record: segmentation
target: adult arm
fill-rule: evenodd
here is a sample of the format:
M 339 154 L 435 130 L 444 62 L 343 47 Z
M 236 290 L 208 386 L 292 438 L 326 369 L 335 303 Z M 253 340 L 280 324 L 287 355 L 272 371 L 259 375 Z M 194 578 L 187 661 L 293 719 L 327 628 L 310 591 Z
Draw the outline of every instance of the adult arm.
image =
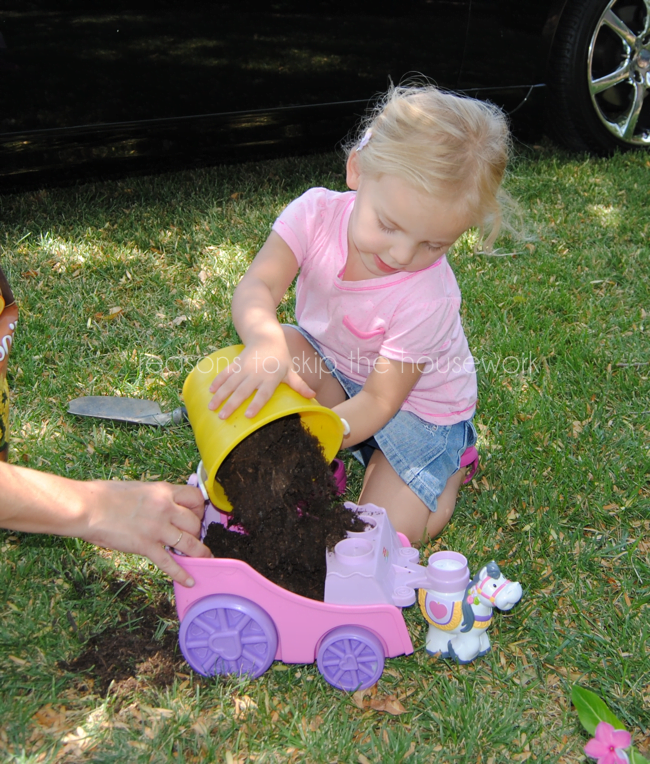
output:
M 299 270 L 295 255 L 280 235 L 273 231 L 235 290 L 232 303 L 233 321 L 245 348 L 238 358 L 216 377 L 209 390 L 214 394 L 208 407 L 215 409 L 227 401 L 218 415 L 225 419 L 256 391 L 255 396 L 245 412 L 248 417 L 254 416 L 270 398 L 279 384 L 284 382 L 305 397 L 314 397 L 315 393 L 294 369 L 282 328 L 277 318 L 276 309 Z
M 174 560 L 164 546 L 173 546 L 191 557 L 210 557 L 211 553 L 198 539 L 205 502 L 199 489 L 190 486 L 165 483 L 144 483 L 132 481 L 76 481 L 51 474 L 0 462 L 0 527 L 18 531 L 76 537 L 100 546 L 147 557 L 172 579 L 186 586 L 193 586 L 193 580 Z

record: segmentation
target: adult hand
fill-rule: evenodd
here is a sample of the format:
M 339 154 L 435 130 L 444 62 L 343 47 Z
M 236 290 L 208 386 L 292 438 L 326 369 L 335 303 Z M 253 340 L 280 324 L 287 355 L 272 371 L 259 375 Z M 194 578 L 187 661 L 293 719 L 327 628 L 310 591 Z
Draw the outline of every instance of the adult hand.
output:
M 171 546 L 192 557 L 211 557 L 210 550 L 198 541 L 205 502 L 199 489 L 191 486 L 123 481 L 78 481 L 31 469 L 0 463 L 0 527 L 24 532 L 53 534 L 80 538 L 103 547 L 146 556 L 174 580 L 186 586 L 195 583 L 164 547 Z
M 191 557 L 212 557 L 210 550 L 198 540 L 204 508 L 204 499 L 199 489 L 186 485 L 174 485 L 162 482 L 157 483 L 124 482 L 114 481 L 94 481 L 86 485 L 91 494 L 91 507 L 88 513 L 87 526 L 79 535 L 83 539 L 99 546 L 144 556 L 148 558 L 174 580 L 186 586 L 192 586 L 194 582 L 191 577 L 175 560 L 173 555 L 164 547 L 171 547 Z

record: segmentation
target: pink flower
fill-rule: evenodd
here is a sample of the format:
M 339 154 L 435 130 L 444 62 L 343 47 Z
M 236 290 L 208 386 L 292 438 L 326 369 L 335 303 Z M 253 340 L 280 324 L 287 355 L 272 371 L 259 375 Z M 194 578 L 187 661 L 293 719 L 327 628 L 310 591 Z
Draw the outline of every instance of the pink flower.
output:
M 628 748 L 631 744 L 631 737 L 630 733 L 624 730 L 615 730 L 611 724 L 602 721 L 596 726 L 595 738 L 591 739 L 584 748 L 585 755 L 597 759 L 598 764 L 629 764 L 629 758 L 623 749 Z

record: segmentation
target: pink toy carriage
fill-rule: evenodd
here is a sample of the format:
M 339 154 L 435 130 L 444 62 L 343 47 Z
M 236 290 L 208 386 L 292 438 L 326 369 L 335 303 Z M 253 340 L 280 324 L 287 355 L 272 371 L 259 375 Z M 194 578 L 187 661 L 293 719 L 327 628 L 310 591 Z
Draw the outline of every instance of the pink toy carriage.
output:
M 244 562 L 232 559 L 203 559 L 178 556 L 177 560 L 194 578 L 195 586 L 190 589 L 175 584 L 176 605 L 180 621 L 179 644 L 184 657 L 194 670 L 204 675 L 246 673 L 255 678 L 263 674 L 275 660 L 298 664 L 317 663 L 320 672 L 331 685 L 348 692 L 373 686 L 382 674 L 385 658 L 412 653 L 413 647 L 400 608 L 415 603 L 415 590 L 426 582 L 426 569 L 418 564 L 418 551 L 410 546 L 406 538 L 395 532 L 384 510 L 371 504 L 361 506 L 346 504 L 358 512 L 367 525 L 365 532 L 351 533 L 328 554 L 324 602 L 309 599 L 288 591 L 272 583 Z M 211 521 L 221 522 L 221 513 L 208 503 L 204 525 L 204 532 Z
M 350 533 L 328 554 L 324 602 L 308 599 L 275 585 L 244 562 L 232 559 L 200 559 L 178 555 L 177 560 L 196 581 L 191 590 L 174 583 L 177 610 L 180 621 L 179 644 L 187 663 L 198 673 L 205 675 L 246 673 L 253 677 L 261 676 L 275 660 L 298 664 L 317 663 L 320 672 L 330 685 L 346 691 L 365 689 L 376 683 L 383 671 L 385 658 L 412 653 L 413 647 L 400 609 L 415 603 L 415 589 L 431 587 L 430 570 L 418 564 L 419 552 L 410 546 L 407 538 L 393 529 L 384 509 L 371 505 L 345 504 L 358 512 L 367 525 L 365 532 Z M 219 511 L 211 504 L 203 483 L 203 470 L 200 466 L 189 482 L 200 487 L 206 500 L 203 535 L 212 521 L 227 525 L 228 515 Z M 333 467 L 340 494 L 345 491 L 345 471 L 341 460 L 334 460 Z M 474 448 L 464 453 L 462 465 L 473 464 L 472 476 L 479 459 Z

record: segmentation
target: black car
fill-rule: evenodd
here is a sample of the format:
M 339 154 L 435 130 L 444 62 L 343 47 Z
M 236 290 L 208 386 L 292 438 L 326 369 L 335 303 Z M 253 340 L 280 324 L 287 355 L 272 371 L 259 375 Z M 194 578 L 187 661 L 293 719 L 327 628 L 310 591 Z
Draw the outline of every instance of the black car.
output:
M 517 130 L 547 129 L 557 141 L 574 150 L 607 153 L 614 149 L 650 146 L 650 100 L 643 101 L 650 84 L 650 0 L 404 0 L 390 3 L 379 0 L 268 0 L 189 0 L 181 5 L 165 0 L 85 0 L 4 0 L 0 14 L 0 187 L 9 187 L 29 177 L 67 177 L 125 167 L 228 161 L 273 154 L 334 148 L 364 111 L 370 99 L 392 83 L 422 74 L 441 86 L 489 99 L 507 109 Z

